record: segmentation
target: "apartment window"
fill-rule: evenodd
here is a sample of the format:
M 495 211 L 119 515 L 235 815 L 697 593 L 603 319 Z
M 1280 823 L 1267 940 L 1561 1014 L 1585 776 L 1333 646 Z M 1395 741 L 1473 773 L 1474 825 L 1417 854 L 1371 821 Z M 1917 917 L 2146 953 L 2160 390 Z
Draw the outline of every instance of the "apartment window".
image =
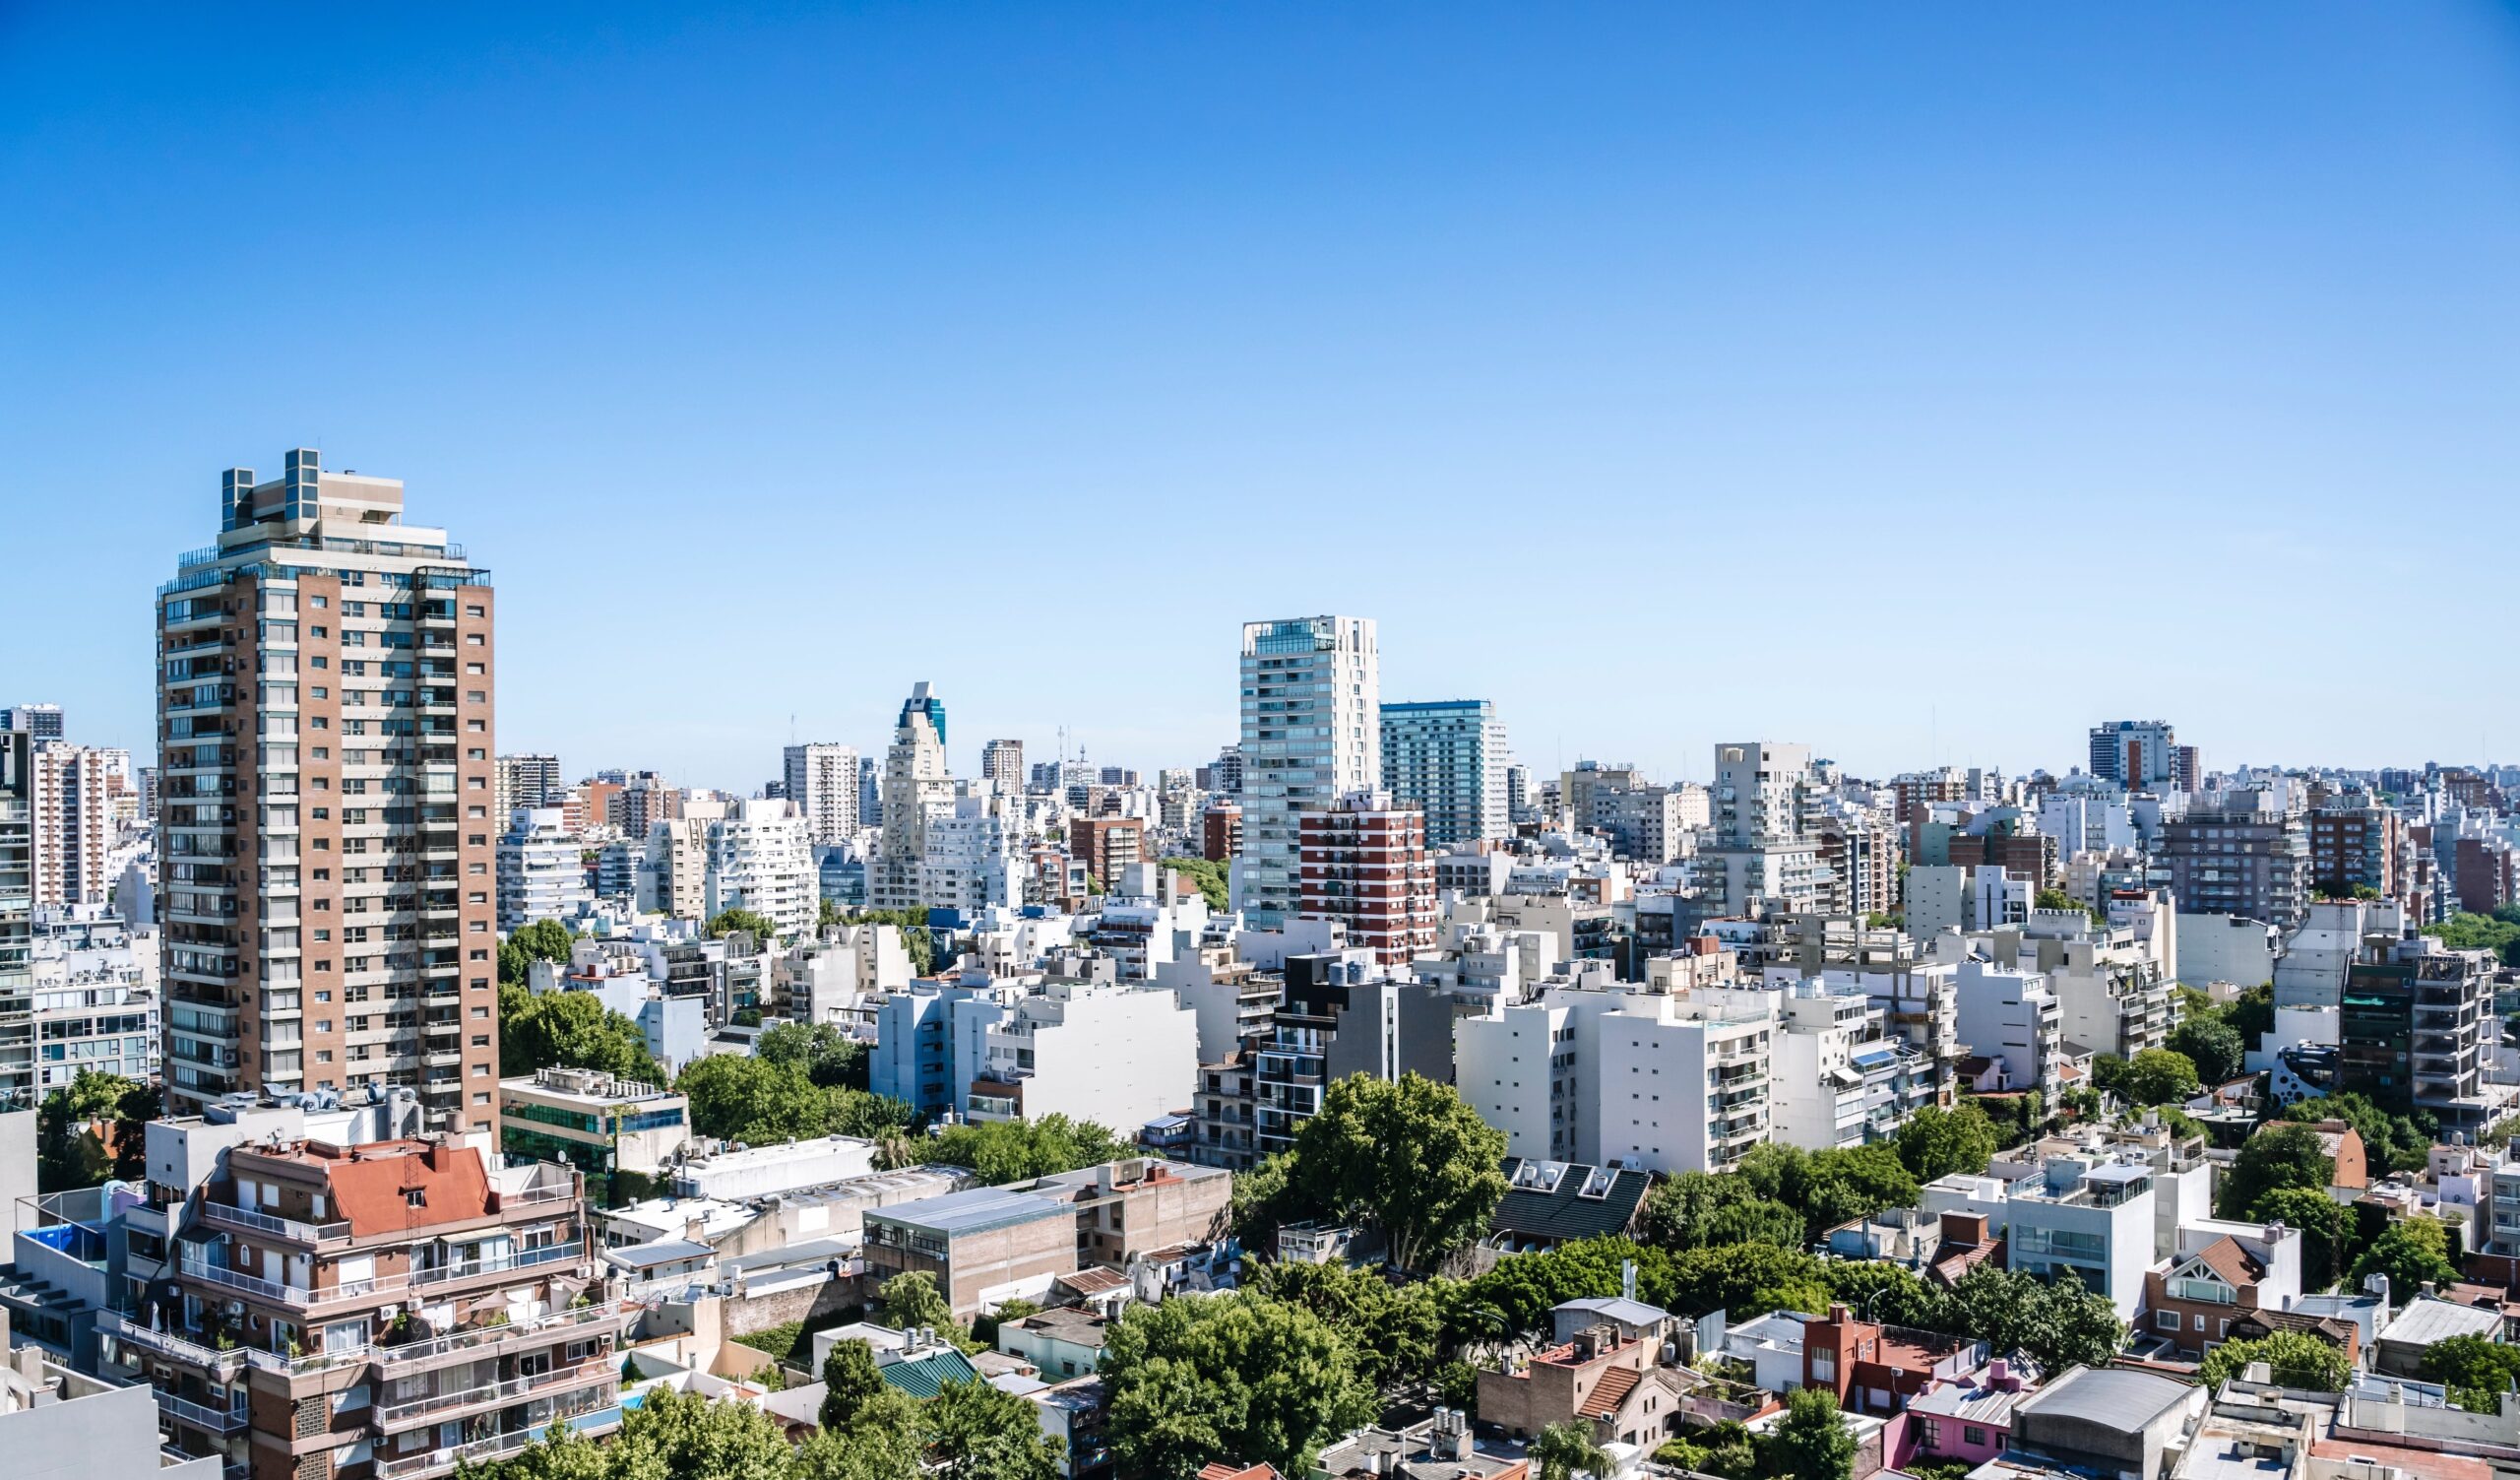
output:
M 1989 1443 L 1986 1429 L 1977 1426 L 1964 1426 L 1963 1437 L 1966 1444 L 1971 1446 L 1984 1447 Z

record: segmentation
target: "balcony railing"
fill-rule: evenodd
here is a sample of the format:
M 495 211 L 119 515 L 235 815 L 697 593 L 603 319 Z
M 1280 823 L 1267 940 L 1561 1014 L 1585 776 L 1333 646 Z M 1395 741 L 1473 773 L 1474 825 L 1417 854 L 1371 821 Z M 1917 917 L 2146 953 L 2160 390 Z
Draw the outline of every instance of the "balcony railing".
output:
M 217 1202 L 204 1202 L 202 1210 L 207 1221 L 284 1237 L 296 1242 L 311 1244 L 350 1237 L 350 1225 L 346 1222 L 311 1224 Z
M 98 1333 L 113 1336 L 119 1344 L 144 1348 L 191 1366 L 231 1373 L 250 1359 L 250 1354 L 243 1348 L 215 1349 L 174 1332 L 157 1330 L 116 1314 L 104 1313 L 98 1317 Z
M 237 1432 L 247 1425 L 247 1415 L 241 1412 L 212 1408 L 160 1390 L 155 1394 L 160 1410 L 170 1416 L 207 1432 L 221 1434 Z
M 431 1339 L 373 1349 L 373 1358 L 386 1373 L 450 1354 L 504 1343 L 542 1339 L 574 1328 L 592 1325 L 608 1319 L 619 1319 L 622 1313 L 611 1305 L 601 1304 L 551 1315 L 535 1321 L 458 1331 Z
M 375 1421 L 385 1429 L 401 1428 L 415 1420 L 489 1403 L 502 1402 L 530 1394 L 616 1378 L 618 1365 L 599 1359 L 546 1372 L 448 1393 L 435 1394 L 406 1403 L 379 1406 Z
M 464 1260 L 438 1267 L 415 1271 L 408 1276 L 408 1284 L 417 1287 L 464 1279 L 480 1275 L 533 1267 L 553 1262 L 586 1258 L 585 1250 L 575 1242 L 488 1257 Z

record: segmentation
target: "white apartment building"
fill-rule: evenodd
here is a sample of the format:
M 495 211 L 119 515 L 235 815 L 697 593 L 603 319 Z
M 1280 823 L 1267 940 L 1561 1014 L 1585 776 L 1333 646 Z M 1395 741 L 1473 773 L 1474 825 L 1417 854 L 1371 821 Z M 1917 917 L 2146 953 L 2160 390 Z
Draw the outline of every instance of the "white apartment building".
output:
M 2064 1033 L 2060 1005 L 2040 973 L 2015 966 L 1999 966 L 1974 955 L 1959 962 L 1955 979 L 1959 1036 L 1974 1056 L 2003 1061 L 2008 1081 L 2016 1089 L 2039 1089 L 2051 1113 L 2057 1104 Z
M 1189 1109 L 1198 1083 L 1198 1016 L 1167 990 L 1098 981 L 1052 980 L 1015 1001 L 1002 1018 L 986 1026 L 980 1074 L 969 1086 L 965 1107 L 972 1120 L 1035 1120 L 1055 1113 L 1126 1132 L 1162 1116 Z
M 2131 812 L 2122 795 L 2111 798 L 2089 791 L 2057 791 L 2042 799 L 2037 822 L 2041 834 L 2056 837 L 2059 856 L 2069 857 L 2078 852 L 2105 853 L 2112 849 L 2130 849 L 2136 844 Z
M 1680 994 L 1628 994 L 1626 1003 L 1595 1025 L 1600 1047 L 1591 1089 L 1598 1153 L 1579 1157 L 1669 1175 L 1691 1170 L 1711 1172 L 1735 1170 L 1742 1155 L 1771 1134 L 1772 1047 L 1777 1030 L 1773 997 L 1761 990 L 1717 988 Z
M 2004 1208 L 2008 1268 L 2048 1277 L 2072 1277 L 2112 1302 L 2121 1319 L 2132 1319 L 2143 1304 L 2144 1276 L 2155 1260 L 2154 1169 L 2144 1161 L 2091 1162 L 2069 1156 L 2048 1161 L 2039 1177 L 2011 1185 Z
M 709 825 L 702 919 L 738 907 L 769 918 L 782 935 L 810 933 L 819 919 L 819 877 L 805 834 L 805 823 L 782 801 L 749 800 L 736 804 L 728 815 Z
M 882 779 L 881 836 L 868 879 L 869 905 L 880 910 L 928 907 L 926 866 L 929 851 L 928 832 L 931 820 L 954 811 L 955 793 L 945 751 L 945 707 L 924 680 L 917 682 L 902 710 L 886 759 Z
M 1401 805 L 1417 807 L 1425 814 L 1426 842 L 1431 849 L 1510 835 L 1505 771 L 1512 757 L 1504 727 L 1488 700 L 1449 700 L 1379 705 L 1381 785 Z
M 1779 1031 L 1772 1041 L 1772 1138 L 1812 1151 L 1853 1146 L 1893 1136 L 1912 1111 L 1899 1090 L 1901 1042 L 1886 1033 L 1886 1014 L 1858 984 L 1816 978 L 1794 982 L 1773 994 Z
M 2155 947 L 2169 948 L 2175 936 L 2166 908 L 2153 918 L 2163 933 L 2149 940 L 2131 924 L 2114 924 L 2103 931 L 2081 911 L 2034 911 L 2026 924 L 1974 936 L 1994 964 L 2041 972 L 2059 1005 L 2062 1037 L 2072 1050 L 2107 1053 L 2129 1059 L 2142 1049 L 2162 1046 L 2176 1021 L 2168 963 Z
M 824 741 L 788 745 L 783 751 L 783 794 L 804 820 L 810 845 L 821 848 L 848 844 L 859 828 L 858 752 L 852 747 Z
M 775 977 L 788 1018 L 803 1024 L 852 1023 L 872 1014 L 875 999 L 908 988 L 913 976 L 911 961 L 896 926 L 862 923 L 836 927 L 791 947 L 776 964 Z
M 53 740 L 38 743 L 33 750 L 32 806 L 34 883 L 33 904 L 38 909 L 106 904 L 120 867 L 111 857 L 120 832 L 116 808 L 131 806 L 129 752 Z
M 1456 1088 L 1487 1125 L 1508 1134 L 1507 1157 L 1564 1162 L 1584 1160 L 1585 1132 L 1594 1128 L 1581 1098 L 1576 1021 L 1579 1009 L 1537 1002 L 1493 1005 L 1484 1015 L 1456 1018 L 1454 1025 Z
M 80 1070 L 94 1069 L 146 1084 L 158 1082 L 160 1066 L 159 940 L 153 931 L 132 932 L 118 918 L 49 921 L 34 932 L 31 961 L 37 1096 L 70 1084 Z
M 645 851 L 636 868 L 636 905 L 642 912 L 665 915 L 674 919 L 698 921 L 706 918 L 710 829 L 724 816 L 724 804 L 695 803 L 688 804 L 686 816 L 654 822 L 646 835 Z M 696 814 L 705 804 L 707 813 Z
M 922 850 L 917 872 L 919 903 L 925 907 L 955 909 L 971 916 L 992 907 L 1011 908 L 1022 905 L 1022 869 L 1016 853 L 1021 833 L 1007 813 L 1014 800 L 998 793 L 992 782 L 982 779 L 960 785 L 941 807 L 930 804 L 920 833 Z
M 1375 789 L 1382 782 L 1378 649 L 1374 620 L 1324 615 L 1246 623 L 1242 631 L 1239 683 L 1242 831 L 1243 851 L 1234 868 L 1234 903 L 1254 929 L 1274 930 L 1300 908 L 1297 814 L 1308 808 L 1330 806 L 1343 794 Z
M 519 753 L 496 756 L 495 787 L 496 814 L 504 819 L 520 807 L 557 807 L 562 805 L 567 790 L 558 756 L 546 753 Z
M 497 850 L 497 920 L 499 932 L 505 935 L 538 920 L 566 920 L 594 900 L 577 838 L 565 828 L 563 809 L 557 806 L 520 807 L 510 814 L 509 826 L 499 839 Z

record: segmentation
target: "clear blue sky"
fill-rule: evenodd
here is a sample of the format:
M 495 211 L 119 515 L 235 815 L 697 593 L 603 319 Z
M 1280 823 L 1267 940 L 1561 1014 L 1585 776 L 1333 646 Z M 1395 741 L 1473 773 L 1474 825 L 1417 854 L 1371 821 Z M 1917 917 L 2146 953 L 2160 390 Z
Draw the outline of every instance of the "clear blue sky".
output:
M 1107 762 L 1192 763 L 1231 737 L 1238 622 L 1330 610 L 1379 618 L 1386 698 L 1491 697 L 1539 767 L 1592 755 L 1703 778 L 1717 737 L 1802 740 L 1871 775 L 1940 760 L 2063 768 L 2097 719 L 2166 716 L 2216 764 L 2278 759 L 2362 764 L 2520 756 L 2520 693 L 2510 653 L 2520 418 L 2520 18 L 2494 5 L 1481 6 L 890 5 L 820 9 L 283 8 L 0 5 L 0 424 L 8 464 L 0 699 L 58 699 L 87 739 L 148 746 L 151 591 L 214 527 L 218 472 L 317 443 L 331 465 L 404 478 L 416 515 L 454 529 L 501 586 L 501 745 L 749 790 L 791 733 L 879 745 L 910 683 L 931 678 L 949 703 L 957 770 L 995 733 L 1046 749 L 1063 722 Z

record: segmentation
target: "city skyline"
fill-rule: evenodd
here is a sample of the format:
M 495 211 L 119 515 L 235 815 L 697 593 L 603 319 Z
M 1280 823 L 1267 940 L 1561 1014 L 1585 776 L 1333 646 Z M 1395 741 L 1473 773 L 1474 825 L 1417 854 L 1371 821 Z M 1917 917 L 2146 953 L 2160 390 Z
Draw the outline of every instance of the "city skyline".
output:
M 795 740 L 881 750 L 898 694 L 924 678 L 957 704 L 956 774 L 996 735 L 1045 752 L 1060 726 L 1115 764 L 1192 764 L 1234 736 L 1230 634 L 1276 613 L 1352 611 L 1380 623 L 1388 699 L 1488 698 L 1537 772 L 1594 757 L 1697 780 L 1726 735 L 1788 737 L 1869 776 L 1943 763 L 2063 771 L 2101 719 L 2167 715 L 2209 764 L 2491 762 L 2520 738 L 2520 697 L 2490 682 L 2336 705 L 2405 653 L 2391 622 L 2339 619 L 2401 591 L 2442 631 L 2493 628 L 2499 583 L 2453 563 L 2507 531 L 2520 269 L 2512 17 L 2474 7 L 2391 15 L 2320 7 L 1952 26 L 1851 9 L 1796 31 L 1766 18 L 1584 11 L 1465 26 L 1431 10 L 1345 16 L 1317 49 L 1254 18 L 977 22 L 931 11 L 618 19 L 606 30 L 456 17 L 168 17 L 135 40 L 77 11 L 11 16 L 0 190 L 56 205 L 47 228 L 0 241 L 0 271 L 35 289 L 1 330 L 0 427 L 17 455 L 13 544 L 63 552 L 0 586 L 11 701 L 63 702 L 89 743 L 151 749 L 147 593 L 199 529 L 220 469 L 299 445 L 407 484 L 501 579 L 506 745 L 749 793 Z M 587 693 L 588 655 L 633 660 L 671 693 L 623 736 Z M 306 53 L 336 58 L 271 106 L 227 79 Z M 1102 599 L 1062 605 L 1090 569 Z M 2316 703 L 2316 755 L 2294 718 Z

